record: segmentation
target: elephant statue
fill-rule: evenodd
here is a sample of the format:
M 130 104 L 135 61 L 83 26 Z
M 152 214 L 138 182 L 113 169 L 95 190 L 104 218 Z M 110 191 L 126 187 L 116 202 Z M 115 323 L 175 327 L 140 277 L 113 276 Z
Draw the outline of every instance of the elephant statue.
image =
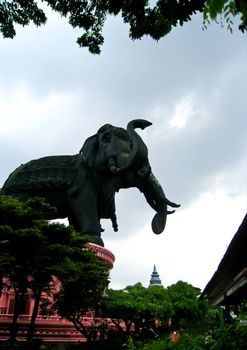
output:
M 144 119 L 136 119 L 129 122 L 126 129 L 107 124 L 101 127 L 96 134 L 88 138 L 78 154 L 70 155 L 49 156 L 34 160 L 22 165 L 10 174 L 2 189 L 1 194 L 16 197 L 24 201 L 31 197 L 44 197 L 49 204 L 57 207 L 56 218 L 68 217 L 69 222 L 77 231 L 90 236 L 90 241 L 103 246 L 101 235 L 102 230 L 99 219 L 106 218 L 111 219 L 114 231 L 118 230 L 115 205 L 115 193 L 124 188 L 137 187 L 144 195 L 149 205 L 154 209 L 156 213 L 152 221 L 152 229 L 154 233 L 159 234 L 165 229 L 167 215 L 175 211 L 167 211 L 167 205 L 175 208 L 180 206 L 167 199 L 161 186 L 153 174 L 149 163 L 147 147 L 135 129 L 139 128 L 144 129 L 152 124 Z

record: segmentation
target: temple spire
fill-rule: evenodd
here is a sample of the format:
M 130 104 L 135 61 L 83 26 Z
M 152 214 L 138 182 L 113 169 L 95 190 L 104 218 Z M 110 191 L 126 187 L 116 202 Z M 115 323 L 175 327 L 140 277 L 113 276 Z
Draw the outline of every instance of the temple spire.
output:
M 154 263 L 153 273 L 152 271 L 150 282 L 149 287 L 154 286 L 161 286 L 162 284 L 160 279 L 159 276 L 158 272 L 157 272 L 155 264 Z

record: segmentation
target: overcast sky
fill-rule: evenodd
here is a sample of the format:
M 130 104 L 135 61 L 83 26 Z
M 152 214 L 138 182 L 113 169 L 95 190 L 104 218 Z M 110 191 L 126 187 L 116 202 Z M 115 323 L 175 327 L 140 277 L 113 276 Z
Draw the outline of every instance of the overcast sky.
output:
M 213 274 L 247 211 L 247 128 L 246 105 L 247 77 L 247 37 L 235 27 L 232 35 L 225 28 L 212 24 L 206 31 L 202 31 L 202 19 L 200 15 L 194 17 L 191 22 L 175 29 L 166 37 L 157 42 L 147 38 L 133 42 L 128 37 L 128 26 L 123 24 L 120 18 L 111 18 L 107 20 L 104 30 L 105 43 L 100 56 L 93 56 L 85 49 L 79 48 L 75 41 L 80 32 L 71 29 L 65 20 L 51 12 L 47 25 L 39 28 L 33 26 L 18 28 L 15 40 L 0 38 L 0 148 L 0 188 L 12 170 L 21 164 L 33 159 L 49 155 L 78 153 L 86 138 L 94 134 L 102 124 L 110 123 L 124 128 L 131 119 L 145 118 L 152 122 L 152 126 L 140 132 L 149 149 L 149 158 L 154 173 L 170 200 L 182 204 L 176 213 L 168 217 L 166 229 L 159 237 L 153 233 L 150 226 L 154 213 L 138 189 L 121 190 L 116 197 L 119 232 L 113 232 L 110 223 L 104 219 L 102 224 L 106 229 L 103 235 L 105 246 L 114 253 L 116 260 L 111 275 L 111 287 L 116 289 L 140 282 L 147 287 L 155 263 L 163 284 L 167 286 L 182 280 L 203 289 Z

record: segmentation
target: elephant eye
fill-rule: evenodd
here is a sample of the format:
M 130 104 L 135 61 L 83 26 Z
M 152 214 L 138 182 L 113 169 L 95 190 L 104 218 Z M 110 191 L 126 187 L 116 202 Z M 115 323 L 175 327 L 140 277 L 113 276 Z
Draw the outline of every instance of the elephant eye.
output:
M 105 143 L 109 143 L 111 140 L 111 133 L 107 132 L 103 134 L 101 140 Z

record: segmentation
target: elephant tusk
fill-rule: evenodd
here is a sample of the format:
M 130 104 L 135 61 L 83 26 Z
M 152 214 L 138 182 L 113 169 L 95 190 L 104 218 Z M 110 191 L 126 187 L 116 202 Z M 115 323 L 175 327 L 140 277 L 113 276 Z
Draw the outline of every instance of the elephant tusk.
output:
M 168 200 L 169 199 L 165 198 L 165 203 L 170 206 L 174 208 L 176 208 L 180 207 L 180 204 L 177 204 Z
M 168 215 L 172 214 L 176 211 L 174 210 L 170 211 L 167 211 L 167 215 Z

